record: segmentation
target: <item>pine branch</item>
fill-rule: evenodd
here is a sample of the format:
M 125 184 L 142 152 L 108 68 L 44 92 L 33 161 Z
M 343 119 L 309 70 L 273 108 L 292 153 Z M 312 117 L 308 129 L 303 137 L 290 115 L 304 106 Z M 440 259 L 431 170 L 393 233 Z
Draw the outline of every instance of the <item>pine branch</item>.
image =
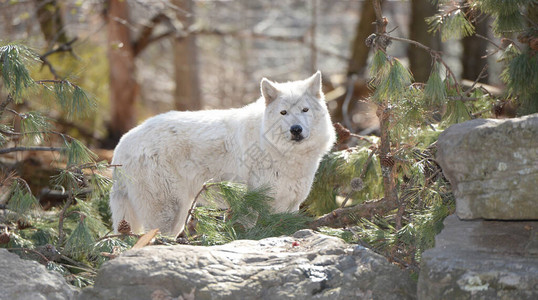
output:
M 34 146 L 25 147 L 23 146 L 17 146 L 19 147 L 14 147 L 2 149 L 0 149 L 0 154 L 4 154 L 13 152 L 30 151 L 62 151 L 66 149 L 65 147 L 54 147 Z
M 489 65 L 486 63 L 473 83 L 463 94 L 465 95 L 469 95 L 472 91 L 475 86 L 477 85 L 478 81 L 479 81 L 484 78 L 487 77 L 486 71 L 487 71 Z
M 391 36 L 384 34 L 382 35 L 392 40 L 408 43 L 420 48 L 421 48 L 431 53 L 432 54 L 436 54 L 440 53 L 440 52 L 429 47 L 419 42 L 412 40 L 404 38 Z
M 14 101 L 13 96 L 12 98 L 11 94 L 8 94 L 6 99 L 0 104 L 0 119 L 5 111 L 7 106 Z
M 382 198 L 382 199 L 364 203 L 349 207 L 339 208 L 313 221 L 309 225 L 310 228 L 315 229 L 324 226 L 335 228 L 340 228 L 355 224 L 356 224 L 358 220 L 362 218 L 367 219 L 371 219 L 376 216 L 380 215 L 384 215 L 398 207 L 398 203 L 393 201 L 392 199 Z
M 71 52 L 73 51 L 72 44 L 78 40 L 78 38 L 76 37 L 71 40 L 61 45 L 60 45 L 53 49 L 47 52 L 40 56 L 40 60 L 41 59 L 45 58 L 55 53 L 62 52 Z
M 70 258 L 65 255 L 63 255 L 62 253 L 61 258 L 67 261 L 73 265 L 73 266 L 68 265 L 66 266 L 72 267 L 76 267 L 76 268 L 90 273 L 95 274 L 97 273 L 96 269 L 90 266 L 77 261 Z M 64 265 L 66 264 L 61 264 Z
M 498 50 L 503 51 L 504 51 L 504 48 L 500 46 L 490 39 L 480 34 L 477 33 L 474 35 L 488 42 L 498 49 Z
M 365 141 L 372 145 L 375 145 L 375 143 L 371 141 L 371 140 L 364 136 L 357 134 L 353 133 L 350 133 L 350 136 L 356 138 L 360 140 Z
M 25 248 L 3 248 L 9 251 L 20 251 L 31 252 L 38 255 L 39 256 L 44 260 L 44 262 L 48 263 L 50 260 L 41 253 L 38 251 L 33 249 Z
M 442 52 L 433 49 L 423 44 L 416 41 L 404 38 L 397 37 L 391 36 L 387 34 L 381 34 L 379 35 L 388 39 L 407 43 L 414 45 L 427 51 L 428 51 L 434 60 L 440 62 L 445 68 L 449 74 L 456 84 L 455 86 L 459 94 L 460 91 L 461 93 L 457 78 L 446 62 L 442 59 Z
M 380 105 L 379 105 L 376 113 L 380 121 L 380 144 L 378 148 L 381 157 L 386 157 L 390 155 L 391 151 L 390 122 L 390 118 L 391 112 L 389 98 L 385 97 Z M 396 177 L 394 165 L 385 165 L 381 164 L 384 190 L 385 195 L 384 199 L 392 205 L 397 205 L 398 201 L 398 196 L 396 186 Z M 373 0 L 373 4 L 376 16 L 376 36 L 384 36 L 388 22 L 387 18 L 382 16 L 381 5 L 380 0 Z M 385 54 L 388 43 L 381 42 L 375 44 L 376 48 L 384 52 Z
M 73 203 L 74 199 L 74 197 L 72 192 L 69 188 L 68 193 L 68 197 L 66 202 L 60 213 L 58 223 L 58 246 L 61 247 L 63 243 L 65 236 L 65 234 L 63 230 L 64 221 L 65 215 L 66 217 L 66 212 L 69 206 Z
M 41 80 L 35 81 L 36 84 L 40 84 L 43 85 L 46 83 L 63 84 L 67 84 L 71 86 L 76 86 L 76 85 L 67 80 L 61 79 L 43 79 L 45 80 Z
M 368 156 L 365 163 L 364 164 L 361 172 L 358 178 L 362 181 L 365 179 L 366 173 L 367 170 L 369 165 L 372 160 L 373 156 L 377 151 L 377 146 Z M 341 208 L 345 207 L 351 195 L 351 193 L 348 193 L 348 194 L 344 200 L 341 205 Z
M 56 79 L 60 78 L 52 64 L 50 62 L 47 57 L 55 53 L 64 52 L 69 52 L 74 55 L 73 52 L 72 44 L 79 38 L 75 37 L 70 41 L 58 46 L 54 49 L 50 50 L 39 57 L 43 64 L 47 66 L 49 70 L 53 75 Z
M 98 239 L 97 241 L 100 241 L 112 238 L 121 237 L 129 236 L 139 238 L 141 237 L 141 235 L 132 233 L 120 233 L 122 234 L 106 235 Z

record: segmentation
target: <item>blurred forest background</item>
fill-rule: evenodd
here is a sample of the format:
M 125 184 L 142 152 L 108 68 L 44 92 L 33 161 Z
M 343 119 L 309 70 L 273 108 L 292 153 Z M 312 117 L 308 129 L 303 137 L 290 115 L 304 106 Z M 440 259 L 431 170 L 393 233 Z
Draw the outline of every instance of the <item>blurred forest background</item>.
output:
M 124 133 L 148 117 L 166 111 L 240 107 L 260 97 L 259 82 L 263 76 L 276 81 L 300 80 L 321 69 L 323 76 L 323 87 L 339 141 L 321 163 L 312 189 L 299 214 L 271 214 L 266 190 L 249 190 L 237 183 L 209 183 L 199 192 L 207 198 L 225 198 L 234 213 L 227 215 L 213 207 L 197 208 L 193 214 L 197 221 L 183 239 L 158 238 L 155 243 L 221 244 L 238 238 L 260 238 L 292 233 L 297 229 L 310 227 L 374 249 L 393 262 L 417 274 L 422 251 L 433 246 L 435 235 L 440 231 L 443 219 L 455 209 L 449 184 L 435 161 L 436 137 L 449 125 L 474 118 L 506 118 L 538 112 L 538 4 L 536 0 L 410 0 L 406 1 L 360 0 L 232 0 L 226 1 L 196 0 L 0 0 L 0 223 L 0 246 L 27 258 L 34 259 L 63 274 L 69 282 L 79 287 L 91 285 L 98 266 L 134 245 L 140 236 L 131 233 L 127 223 L 118 235 L 111 234 L 108 196 L 111 183 L 111 151 Z M 259 217 L 254 228 L 244 228 L 240 215 L 249 215 L 254 209 Z
M 371 107 L 358 101 L 368 96 L 367 81 L 369 77 L 367 63 L 370 52 L 364 41 L 373 31 L 375 18 L 371 1 L 336 0 L 332 1 L 252 1 L 248 0 L 226 1 L 68 1 L 56 0 L 14 1 L 2 0 L 0 34 L 4 41 L 22 41 L 47 60 L 41 71 L 40 77 L 71 78 L 96 98 L 99 104 L 98 113 L 82 124 L 77 124 L 81 134 L 91 135 L 93 145 L 112 148 L 123 133 L 147 117 L 172 109 L 185 110 L 238 107 L 251 102 L 259 97 L 259 82 L 262 77 L 283 81 L 304 78 L 318 69 L 323 71 L 325 88 L 334 120 L 343 123 L 355 132 L 373 133 L 378 125 Z M 430 34 L 425 19 L 436 13 L 436 8 L 427 0 L 384 1 L 384 13 L 391 21 L 392 35 L 411 38 L 441 52 L 458 78 L 474 81 L 485 66 L 490 65 L 478 81 L 496 86 L 500 85 L 498 60 L 500 53 L 483 58 L 488 52 L 494 52 L 495 46 L 484 39 L 466 38 L 458 41 L 442 42 L 440 36 Z M 389 54 L 399 58 L 410 67 L 416 81 L 426 82 L 433 62 L 424 50 L 402 42 L 396 42 L 388 50 Z M 476 32 L 499 43 L 491 33 L 489 17 L 482 15 Z M 342 109 L 351 75 L 356 86 L 342 115 Z

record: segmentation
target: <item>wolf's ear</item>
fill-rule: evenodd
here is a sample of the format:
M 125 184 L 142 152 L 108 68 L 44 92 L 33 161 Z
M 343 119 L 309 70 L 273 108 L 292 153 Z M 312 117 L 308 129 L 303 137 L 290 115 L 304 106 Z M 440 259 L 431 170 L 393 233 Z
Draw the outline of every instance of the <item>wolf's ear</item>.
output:
M 261 82 L 261 92 L 265 100 L 267 106 L 269 104 L 272 102 L 278 97 L 279 91 L 273 82 L 269 81 L 267 78 L 263 78 Z
M 322 92 L 322 79 L 321 72 L 318 70 L 316 73 L 307 79 L 306 78 L 306 82 L 308 86 L 308 92 L 312 95 L 318 98 L 321 98 L 323 93 Z

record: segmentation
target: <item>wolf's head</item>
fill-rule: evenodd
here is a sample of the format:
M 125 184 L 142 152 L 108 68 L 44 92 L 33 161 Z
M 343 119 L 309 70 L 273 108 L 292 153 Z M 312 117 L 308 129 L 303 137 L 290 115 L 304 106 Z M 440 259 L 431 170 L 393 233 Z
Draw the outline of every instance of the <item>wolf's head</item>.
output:
M 326 148 L 325 144 L 334 142 L 334 132 L 321 87 L 321 72 L 318 71 L 313 75 L 305 80 L 282 83 L 272 82 L 265 78 L 261 82 L 261 92 L 266 105 L 262 130 L 263 137 L 271 146 L 281 152 L 285 152 L 294 148 L 302 148 L 309 149 L 315 144 L 322 148 Z

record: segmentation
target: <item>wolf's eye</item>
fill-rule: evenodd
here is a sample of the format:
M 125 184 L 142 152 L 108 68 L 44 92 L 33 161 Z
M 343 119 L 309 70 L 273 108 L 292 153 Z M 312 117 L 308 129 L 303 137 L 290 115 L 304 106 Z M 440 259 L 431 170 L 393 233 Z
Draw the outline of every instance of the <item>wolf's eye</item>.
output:
M 285 110 L 283 110 L 281 111 L 280 112 L 281 115 L 286 115 L 287 113 L 287 111 Z
M 308 112 L 309 110 L 309 108 L 305 108 L 307 107 L 303 108 L 302 112 Z

